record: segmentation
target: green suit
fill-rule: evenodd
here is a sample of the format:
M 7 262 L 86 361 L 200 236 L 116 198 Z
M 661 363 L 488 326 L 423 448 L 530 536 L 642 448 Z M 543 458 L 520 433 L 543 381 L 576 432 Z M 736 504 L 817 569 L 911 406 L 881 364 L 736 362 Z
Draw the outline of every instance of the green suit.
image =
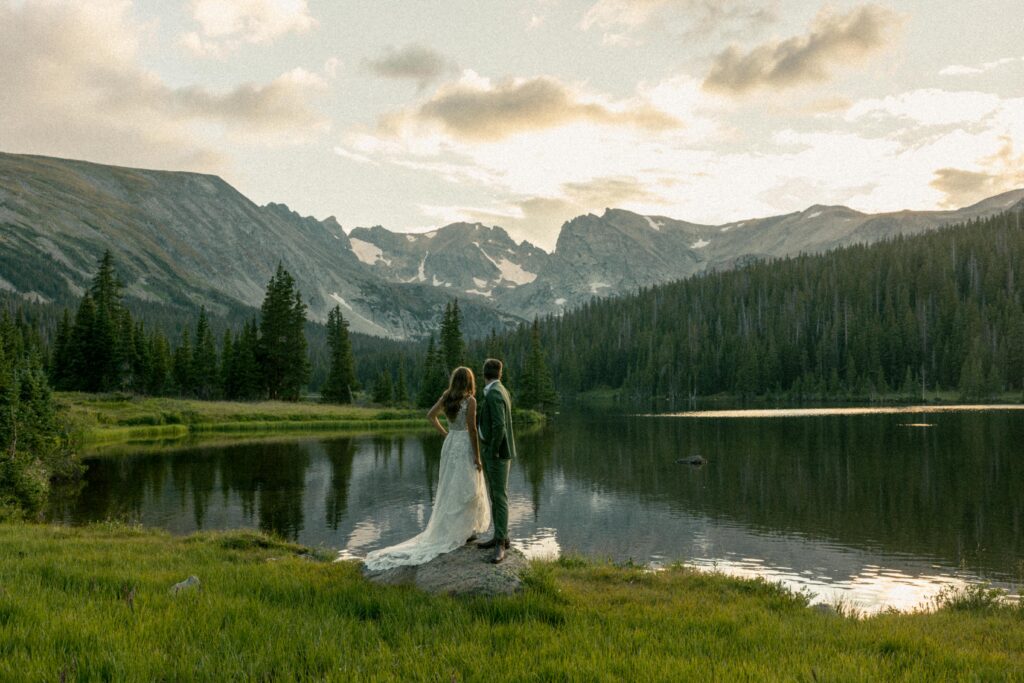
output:
M 490 386 L 490 390 L 485 392 L 479 409 L 477 419 L 484 473 L 490 497 L 496 539 L 503 540 L 508 539 L 508 496 L 507 485 L 511 461 L 516 454 L 512 422 L 512 402 L 508 392 L 499 381 Z

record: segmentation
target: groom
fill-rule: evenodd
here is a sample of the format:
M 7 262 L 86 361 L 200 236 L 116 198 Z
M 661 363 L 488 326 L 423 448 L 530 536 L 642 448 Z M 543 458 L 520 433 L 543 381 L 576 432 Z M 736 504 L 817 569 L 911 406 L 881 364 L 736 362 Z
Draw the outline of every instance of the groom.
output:
M 478 412 L 478 428 L 485 478 L 488 488 L 492 511 L 494 535 L 491 540 L 478 544 L 479 548 L 494 548 L 492 562 L 496 564 L 502 562 L 509 546 L 508 531 L 508 495 L 507 484 L 511 461 L 516 454 L 512 423 L 511 397 L 500 381 L 503 367 L 502 362 L 496 359 L 486 359 L 482 371 L 486 382 L 483 392 L 482 404 Z

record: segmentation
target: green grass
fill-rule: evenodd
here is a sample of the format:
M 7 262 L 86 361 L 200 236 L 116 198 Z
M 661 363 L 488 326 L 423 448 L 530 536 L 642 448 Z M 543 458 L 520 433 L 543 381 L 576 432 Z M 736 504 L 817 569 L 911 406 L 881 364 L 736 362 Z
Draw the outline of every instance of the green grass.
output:
M 282 432 L 361 432 L 420 429 L 429 429 L 424 410 L 331 405 L 306 402 L 237 402 L 145 397 L 117 394 L 95 394 L 64 392 L 56 394 L 58 401 L 67 409 L 72 421 L 85 443 L 90 445 L 132 440 L 173 439 L 202 434 L 248 434 Z M 543 416 L 533 411 L 517 411 L 516 421 L 534 425 L 543 422 Z
M 1024 674 L 1024 610 L 971 599 L 934 613 L 890 614 L 856 620 L 807 610 L 805 600 L 764 582 L 736 579 L 679 568 L 656 573 L 573 558 L 532 566 L 522 595 L 496 599 L 435 597 L 410 589 L 367 585 L 354 563 L 332 563 L 321 553 L 251 532 L 205 533 L 183 538 L 136 527 L 106 524 L 82 528 L 0 524 L 0 680 L 397 680 L 401 681 L 502 680 L 792 680 L 796 681 L 955 680 L 1021 680 Z M 202 590 L 173 596 L 168 588 L 192 574 L 201 578 Z

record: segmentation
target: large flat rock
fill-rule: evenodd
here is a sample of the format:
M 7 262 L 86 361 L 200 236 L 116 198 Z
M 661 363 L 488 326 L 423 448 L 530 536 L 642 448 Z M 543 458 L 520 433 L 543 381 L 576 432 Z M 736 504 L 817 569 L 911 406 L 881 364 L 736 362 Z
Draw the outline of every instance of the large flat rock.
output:
M 489 561 L 493 551 L 479 549 L 474 545 L 466 545 L 449 553 L 442 555 L 423 565 L 398 567 L 381 571 L 369 571 L 363 566 L 363 574 L 369 581 L 381 585 L 412 585 L 429 593 L 459 595 L 510 595 L 522 589 L 522 575 L 528 567 L 528 561 L 522 553 L 515 549 L 510 549 L 502 563 L 495 565 Z

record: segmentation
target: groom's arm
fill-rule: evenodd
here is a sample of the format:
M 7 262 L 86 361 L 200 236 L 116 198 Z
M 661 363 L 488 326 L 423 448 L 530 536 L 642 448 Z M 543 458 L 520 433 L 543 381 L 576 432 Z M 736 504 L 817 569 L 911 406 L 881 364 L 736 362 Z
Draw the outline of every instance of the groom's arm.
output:
M 491 403 L 487 412 L 484 428 L 488 438 L 484 443 L 487 456 L 495 456 L 505 436 L 505 414 L 504 401 L 499 391 L 493 390 L 487 398 Z

